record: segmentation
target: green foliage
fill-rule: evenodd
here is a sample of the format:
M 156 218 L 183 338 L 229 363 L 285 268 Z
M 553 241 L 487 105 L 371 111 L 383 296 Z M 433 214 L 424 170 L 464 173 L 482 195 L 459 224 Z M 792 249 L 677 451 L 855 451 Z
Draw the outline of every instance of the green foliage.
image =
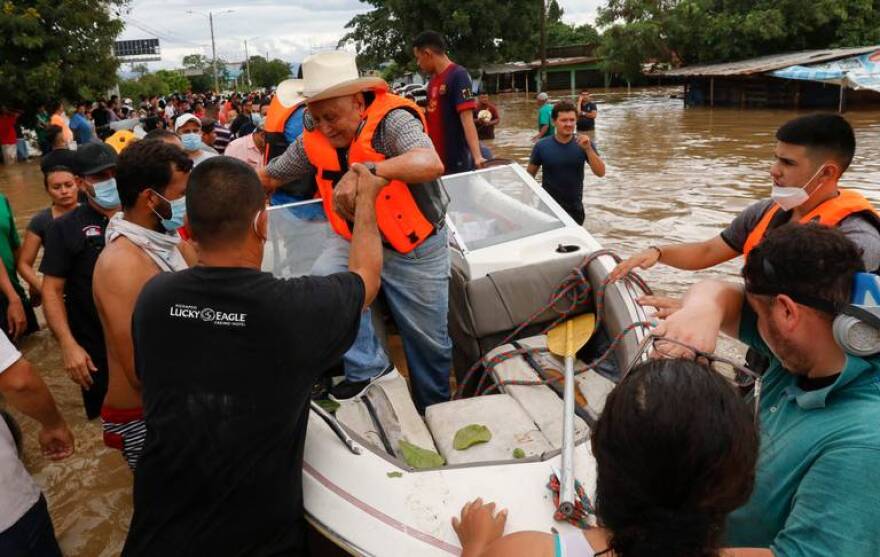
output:
M 159 70 L 153 73 L 156 76 L 169 86 L 168 87 L 171 93 L 186 92 L 190 87 L 190 83 L 188 79 L 179 72 L 170 70 Z
M 136 99 L 142 96 L 164 96 L 178 92 L 184 92 L 189 89 L 190 84 L 186 77 L 177 72 L 166 70 L 160 70 L 154 73 L 148 73 L 136 79 L 127 80 L 120 82 L 120 93 L 124 97 Z
M 200 70 L 204 70 L 210 68 L 211 62 L 205 55 L 199 54 L 190 54 L 183 57 L 182 62 L 183 67 L 187 69 Z
M 412 42 L 421 31 L 432 29 L 442 33 L 448 39 L 451 59 L 471 69 L 476 69 L 485 63 L 512 60 L 532 59 L 537 51 L 539 24 L 540 4 L 532 0 L 511 0 L 504 2 L 493 0 L 471 0 L 464 2 L 457 0 L 361 0 L 373 6 L 372 11 L 354 17 L 345 27 L 350 31 L 340 40 L 340 45 L 353 44 L 359 55 L 358 61 L 361 69 L 377 69 L 382 63 L 392 61 L 402 68 L 413 61 Z
M 115 83 L 118 63 L 112 54 L 113 42 L 123 28 L 123 22 L 116 18 L 116 10 L 125 4 L 127 0 L 0 0 L 0 96 L 5 103 L 18 108 L 33 109 L 38 105 L 59 98 L 75 99 L 99 97 Z
M 547 7 L 547 20 L 545 25 L 547 46 L 561 46 L 581 44 L 598 44 L 600 39 L 599 34 L 595 28 L 589 24 L 585 24 L 578 26 L 572 24 L 568 24 L 562 21 L 564 11 L 558 4 L 556 0 L 551 0 Z
M 514 459 L 520 459 L 525 458 L 526 454 L 524 450 L 522 448 L 518 447 L 513 450 L 512 455 Z
M 410 466 L 416 469 L 425 469 L 442 467 L 445 463 L 445 459 L 438 453 L 425 449 L 401 439 L 398 444 L 402 456 L 405 462 Z
M 341 404 L 331 399 L 322 399 L 316 401 L 315 400 L 316 404 L 329 413 L 333 414 L 337 411 Z
M 250 71 L 252 84 L 256 87 L 272 87 L 276 86 L 282 81 L 291 77 L 290 65 L 282 60 L 276 59 L 269 61 L 264 57 L 256 55 L 250 57 Z M 246 64 L 242 64 L 242 69 L 246 70 Z
M 453 447 L 457 450 L 464 450 L 476 444 L 485 443 L 491 440 L 492 436 L 491 432 L 487 426 L 478 424 L 471 424 L 459 429 L 454 436 Z
M 607 28 L 602 38 L 600 53 L 605 56 L 606 70 L 629 75 L 645 61 L 669 62 L 675 65 L 729 61 L 782 52 L 833 47 L 873 45 L 880 42 L 880 1 L 874 0 L 737 0 L 607 0 L 606 6 L 600 9 L 597 24 Z

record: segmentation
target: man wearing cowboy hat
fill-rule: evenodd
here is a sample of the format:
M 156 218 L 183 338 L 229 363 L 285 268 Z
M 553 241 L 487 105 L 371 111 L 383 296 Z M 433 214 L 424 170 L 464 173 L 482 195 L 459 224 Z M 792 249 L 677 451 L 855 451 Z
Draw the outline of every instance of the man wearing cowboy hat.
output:
M 419 409 L 449 399 L 449 374 L 451 367 L 451 344 L 447 330 L 449 258 L 444 224 L 445 206 L 438 180 L 444 168 L 426 132 L 424 118 L 415 104 L 388 92 L 388 84 L 379 78 L 359 77 L 354 55 L 340 50 L 315 54 L 303 62 L 303 96 L 308 104 L 305 131 L 282 155 L 272 161 L 260 175 L 270 192 L 281 184 L 313 175 L 330 225 L 336 233 L 312 269 L 314 274 L 326 275 L 346 269 L 358 180 L 371 177 L 386 184 L 377 202 L 377 221 L 385 244 L 382 284 L 391 313 L 403 339 L 413 385 L 414 400 Z M 331 396 L 339 400 L 359 397 L 371 383 L 397 375 L 373 329 L 369 310 L 362 315 L 357 341 L 344 357 L 346 379 L 331 390 Z

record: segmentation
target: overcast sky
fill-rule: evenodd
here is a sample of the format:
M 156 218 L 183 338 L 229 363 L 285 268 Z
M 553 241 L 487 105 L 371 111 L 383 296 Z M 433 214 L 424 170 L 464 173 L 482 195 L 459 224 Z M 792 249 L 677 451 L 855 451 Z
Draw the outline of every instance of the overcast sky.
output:
M 246 40 L 250 55 L 258 53 L 297 63 L 314 51 L 333 47 L 345 32 L 344 25 L 353 17 L 368 10 L 370 6 L 357 0 L 294 0 L 288 3 L 281 0 L 131 0 L 129 13 L 123 16 L 127 26 L 120 39 L 160 38 L 163 61 L 150 63 L 152 69 L 179 67 L 182 57 L 187 54 L 200 53 L 211 56 L 210 33 L 207 14 L 209 10 L 214 11 L 214 29 L 218 56 L 230 61 L 245 60 L 244 44 Z M 603 0 L 558 0 L 564 11 L 564 20 L 571 23 L 594 22 L 596 8 Z M 186 13 L 191 10 L 205 14 Z M 235 10 L 230 13 L 219 13 L 227 10 Z

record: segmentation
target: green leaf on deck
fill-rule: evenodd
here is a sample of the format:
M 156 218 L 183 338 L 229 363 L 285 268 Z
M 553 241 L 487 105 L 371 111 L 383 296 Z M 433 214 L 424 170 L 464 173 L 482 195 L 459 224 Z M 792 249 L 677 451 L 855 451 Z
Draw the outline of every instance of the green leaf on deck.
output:
M 385 475 L 389 478 L 400 478 L 404 475 L 400 472 L 395 471 L 393 472 L 389 472 Z
M 524 450 L 518 447 L 513 450 L 513 458 L 516 459 L 520 459 L 525 458 L 526 454 Z
M 332 414 L 336 412 L 340 405 L 338 402 L 328 399 L 319 400 L 315 401 L 317 405 L 326 411 Z
M 456 450 L 464 450 L 476 444 L 488 442 L 492 436 L 490 430 L 485 425 L 471 424 L 458 430 L 455 435 L 453 445 Z
M 424 469 L 441 467 L 446 463 L 441 455 L 435 452 L 420 447 L 401 439 L 399 442 L 399 448 L 405 462 L 409 465 L 416 469 Z

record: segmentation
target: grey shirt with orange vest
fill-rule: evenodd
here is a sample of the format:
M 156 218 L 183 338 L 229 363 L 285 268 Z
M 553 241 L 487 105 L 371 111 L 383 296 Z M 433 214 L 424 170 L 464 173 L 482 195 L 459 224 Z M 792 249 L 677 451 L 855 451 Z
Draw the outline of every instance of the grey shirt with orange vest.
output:
M 272 160 L 265 169 L 272 178 L 284 181 L 296 180 L 308 176 L 315 176 L 319 192 L 324 187 L 334 187 L 339 178 L 348 170 L 349 162 L 360 161 L 364 154 L 365 144 L 381 157 L 392 158 L 417 148 L 434 148 L 426 133 L 424 124 L 416 112 L 419 108 L 412 104 L 388 93 L 369 94 L 366 115 L 349 149 L 334 149 L 315 131 L 310 144 L 306 144 L 311 126 L 308 112 L 304 117 L 305 132 L 279 156 Z M 401 184 L 406 190 L 395 189 L 395 181 L 389 183 L 387 212 L 381 214 L 377 211 L 378 224 L 384 243 L 405 254 L 443 226 L 447 197 L 437 180 L 419 184 Z M 347 238 L 351 231 L 333 214 L 325 198 L 325 211 L 333 229 Z M 322 159 L 328 152 L 333 161 Z M 360 140 L 362 130 L 366 135 Z M 330 179 L 334 184 L 328 186 Z
M 880 220 L 874 215 L 866 213 L 854 213 L 839 221 L 838 228 L 863 251 L 863 260 L 867 271 L 876 271 L 880 266 Z M 756 227 L 773 204 L 772 199 L 763 199 L 751 205 L 741 212 L 721 233 L 721 237 L 731 248 L 739 253 L 743 253 L 748 237 Z M 779 210 L 773 217 L 768 229 L 772 229 L 789 222 L 793 212 Z

